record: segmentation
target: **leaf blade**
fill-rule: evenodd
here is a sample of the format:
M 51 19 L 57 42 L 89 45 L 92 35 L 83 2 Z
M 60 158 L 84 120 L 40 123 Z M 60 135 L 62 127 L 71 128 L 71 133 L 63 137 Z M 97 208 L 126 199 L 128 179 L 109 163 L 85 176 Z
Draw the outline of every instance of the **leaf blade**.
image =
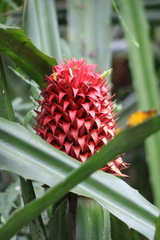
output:
M 28 37 L 31 38 L 35 46 L 39 49 L 44 53 L 52 57 L 56 58 L 57 62 L 61 62 L 59 61 L 62 60 L 62 56 L 60 43 L 60 39 L 58 25 L 56 9 L 55 2 L 51 0 L 47 1 L 37 0 L 33 1 L 31 0 L 27 0 L 25 5 L 24 16 L 24 30 Z M 44 12 L 48 12 L 45 15 Z
M 49 144 L 18 124 L 0 118 L 0 132 L 1 136 L 0 145 L 1 150 L 0 152 L 1 158 L 0 165 L 0 169 L 11 171 L 24 177 L 28 178 L 54 186 L 66 177 L 75 169 L 78 171 L 71 180 L 70 189 L 76 181 L 81 181 L 88 176 L 106 162 L 114 158 L 119 153 L 120 155 L 120 148 L 116 146 L 120 145 L 122 151 L 126 151 L 128 142 L 132 132 L 131 144 L 139 144 L 133 141 L 133 137 L 135 134 L 137 139 L 140 132 L 142 137 L 139 141 L 143 141 L 142 136 L 146 136 L 146 132 L 144 128 L 148 129 L 148 134 L 159 129 L 160 127 L 160 119 L 158 116 L 151 119 L 139 126 L 127 129 L 117 136 L 97 154 L 93 156 L 90 160 L 83 164 L 71 158 L 67 155 L 55 149 Z M 97 171 L 86 180 L 76 186 L 72 191 L 78 194 L 90 197 L 94 199 L 127 224 L 141 233 L 146 236 L 152 238 L 155 231 L 155 221 L 159 214 L 159 210 L 142 197 L 138 192 L 127 185 L 126 183 L 110 174 L 107 174 L 101 171 Z M 126 141 L 122 141 L 123 137 Z M 97 156 L 99 157 L 97 162 Z M 126 196 L 126 191 L 128 195 Z
M 16 64 L 18 66 L 24 70 L 30 77 L 30 78 L 35 80 L 40 86 L 46 74 L 50 75 L 51 71 L 51 67 L 52 67 L 57 64 L 56 60 L 44 54 L 40 51 L 33 45 L 31 41 L 25 34 L 22 29 L 18 28 L 16 28 L 8 27 L 2 24 L 0 24 L 0 36 L 1 34 L 0 43 L 0 51 L 1 51 L 7 54 Z

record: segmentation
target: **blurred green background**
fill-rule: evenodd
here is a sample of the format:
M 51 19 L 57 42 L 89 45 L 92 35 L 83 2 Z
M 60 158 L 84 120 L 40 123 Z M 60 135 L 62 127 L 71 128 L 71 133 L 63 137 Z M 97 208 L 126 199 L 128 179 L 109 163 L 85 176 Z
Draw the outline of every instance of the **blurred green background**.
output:
M 68 58 L 72 57 L 81 58 L 85 58 L 88 62 L 97 64 L 102 71 L 113 68 L 109 81 L 112 94 L 116 94 L 114 98 L 116 102 L 119 113 L 119 127 L 126 126 L 126 122 L 129 115 L 138 110 L 147 111 L 151 109 L 155 109 L 159 110 L 160 68 L 160 0 L 126 0 L 122 1 L 100 0 L 68 0 L 64 1 L 60 0 L 55 1 L 55 10 L 52 6 L 52 0 L 41 1 L 41 0 L 34 1 L 30 0 L 26 1 L 20 0 L 0 0 L 0 23 L 11 26 L 23 28 L 28 37 L 32 40 L 35 45 L 46 54 L 56 58 L 58 62 L 63 58 Z M 159 189 L 160 175 L 160 135 L 159 133 L 149 139 L 143 144 L 129 152 L 123 157 L 124 161 L 131 163 L 131 167 L 123 172 L 131 177 L 123 179 L 141 193 L 146 198 L 153 203 L 160 207 L 160 193 Z M 19 77 L 13 69 L 17 67 L 5 54 L 1 54 L 4 68 L 17 121 L 23 123 L 25 114 L 33 107 L 30 85 L 23 80 L 27 78 L 25 73 L 18 69 Z M 0 184 L 1 208 L 8 208 L 3 215 L 8 215 L 22 204 L 19 188 L 15 189 L 18 186 L 17 177 L 9 173 L 0 173 Z M 119 220 L 113 218 L 113 228 L 118 229 L 119 225 Z M 120 230 L 112 237 L 115 239 L 122 239 Z M 128 235 L 126 235 L 128 239 L 145 239 L 144 237 L 137 235 L 132 238 Z M 8 202 L 4 200 L 7 196 L 8 201 L 13 203 L 11 209 L 6 207 Z M 48 21 L 47 15 L 52 15 L 52 22 Z M 121 223 L 121 228 L 128 229 L 125 225 Z M 55 30 L 57 27 L 57 34 L 55 37 Z M 10 184 L 10 188 L 6 189 Z

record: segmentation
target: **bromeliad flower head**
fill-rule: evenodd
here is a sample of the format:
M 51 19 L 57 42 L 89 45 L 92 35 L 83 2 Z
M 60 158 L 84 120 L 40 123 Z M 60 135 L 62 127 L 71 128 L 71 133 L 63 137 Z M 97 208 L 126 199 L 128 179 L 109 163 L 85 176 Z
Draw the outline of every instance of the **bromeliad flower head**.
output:
M 82 162 L 84 162 L 91 156 L 98 151 L 114 137 L 116 124 L 115 121 L 115 117 L 112 99 L 108 88 L 107 87 L 106 81 L 100 71 L 96 73 L 95 71 L 97 66 L 92 64 L 87 65 L 84 59 L 78 60 L 74 58 L 70 60 L 66 60 L 66 63 L 62 63 L 52 68 L 53 73 L 44 80 L 47 86 L 40 92 L 44 100 L 39 101 L 39 111 L 36 111 L 38 115 L 37 122 L 35 126 L 36 134 L 58 149 L 64 152 L 74 158 Z M 126 165 L 119 156 L 118 158 L 108 163 L 102 170 L 117 175 L 124 176 L 120 171 L 121 169 L 126 168 Z

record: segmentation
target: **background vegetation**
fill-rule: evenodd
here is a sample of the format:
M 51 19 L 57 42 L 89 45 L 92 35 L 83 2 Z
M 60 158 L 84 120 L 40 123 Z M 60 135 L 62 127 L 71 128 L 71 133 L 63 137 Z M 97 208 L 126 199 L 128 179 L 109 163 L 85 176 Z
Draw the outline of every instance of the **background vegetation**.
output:
M 29 0 L 25 1 L 19 0 L 2 0 L 0 3 L 0 23 L 10 26 L 22 28 L 26 34 L 37 48 L 47 55 L 56 59 L 58 64 L 62 58 L 68 58 L 72 57 L 81 58 L 85 58 L 89 62 L 97 64 L 103 71 L 113 68 L 112 74 L 109 80 L 113 95 L 115 92 L 117 97 L 115 97 L 119 112 L 119 126 L 126 126 L 128 116 L 133 112 L 137 110 L 147 111 L 153 109 L 159 110 L 159 106 L 160 64 L 160 1 L 156 0 L 133 0 L 117 1 L 103 0 L 99 1 L 93 0 L 82 1 L 78 0 L 56 1 L 48 0 L 44 1 L 38 0 Z M 136 189 L 148 200 L 160 209 L 160 193 L 159 189 L 160 175 L 160 133 L 156 133 L 147 139 L 144 143 L 140 143 L 137 147 L 129 151 L 124 157 L 124 161 L 131 163 L 131 167 L 123 172 L 131 177 L 122 180 L 127 182 L 130 186 Z M 32 109 L 35 104 L 33 98 L 38 96 L 38 89 L 35 82 L 31 84 L 28 80 L 28 76 L 24 70 L 23 72 L 2 50 L 0 63 L 1 67 L 1 80 L 3 76 L 9 87 L 9 97 L 12 102 L 16 122 L 19 122 L 30 130 L 33 123 L 31 119 L 33 113 Z M 21 189 L 18 176 L 14 174 L 17 170 L 0 172 L 0 200 L 1 224 L 6 223 L 11 215 L 19 210 L 23 205 L 21 197 Z M 126 224 L 111 215 L 112 231 L 112 239 L 147 239 L 147 236 L 141 232 L 144 236 L 133 230 L 129 230 Z M 12 239 L 30 239 L 31 237 L 26 226 Z M 43 196 L 43 191 L 38 176 L 37 181 L 33 183 L 37 196 Z M 44 225 L 48 227 L 48 216 L 46 210 L 43 214 Z M 4 117 L 13 121 L 13 116 L 10 110 Z M 22 142 L 28 137 L 27 132 Z M 0 103 L 1 112 L 3 107 Z M 31 175 L 31 179 L 35 180 Z M 23 179 L 21 183 L 24 184 Z

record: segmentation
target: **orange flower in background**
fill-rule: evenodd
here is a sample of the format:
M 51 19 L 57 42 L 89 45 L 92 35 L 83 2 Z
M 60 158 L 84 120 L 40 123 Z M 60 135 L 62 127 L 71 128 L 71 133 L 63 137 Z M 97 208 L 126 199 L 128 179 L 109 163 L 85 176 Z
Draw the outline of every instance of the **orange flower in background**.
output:
M 97 66 L 92 64 L 87 65 L 84 59 L 78 60 L 73 58 L 70 60 L 66 60 L 66 63 L 62 63 L 52 68 L 53 73 L 44 80 L 47 85 L 40 93 L 44 100 L 39 101 L 39 111 L 36 111 L 38 115 L 37 119 L 37 123 L 35 126 L 36 134 L 58 149 L 64 152 L 70 156 L 82 162 L 84 162 L 95 153 L 97 152 L 114 137 L 115 131 L 116 123 L 112 99 L 110 92 L 107 86 L 105 77 L 99 72 L 95 72 Z M 117 158 L 110 162 L 104 167 L 101 170 L 120 176 L 125 176 L 119 171 L 127 167 L 119 155 Z
M 157 110 L 151 109 L 153 110 L 145 111 L 147 112 L 143 111 L 138 111 L 130 115 L 130 116 L 127 121 L 127 126 L 135 126 L 142 123 L 151 117 L 156 115 L 157 114 Z

